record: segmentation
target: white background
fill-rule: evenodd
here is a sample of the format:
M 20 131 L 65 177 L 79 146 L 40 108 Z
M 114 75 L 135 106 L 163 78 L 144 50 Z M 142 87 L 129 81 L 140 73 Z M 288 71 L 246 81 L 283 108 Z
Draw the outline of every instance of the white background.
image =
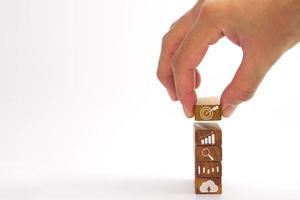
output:
M 167 0 L 162 1 L 144 0 L 116 0 L 112 1 L 92 0 L 0 0 L 0 199 L 106 199 L 185 199 L 300 199 L 299 115 L 300 111 L 299 72 L 300 45 L 286 53 L 276 64 L 265 79 L 253 100 L 242 105 L 230 119 L 223 120 L 220 124 L 223 129 L 223 196 L 201 196 L 193 194 L 193 120 L 185 118 L 179 104 L 171 102 L 164 89 L 157 80 L 155 74 L 162 36 L 173 22 L 193 5 L 195 1 Z M 203 81 L 198 93 L 200 96 L 219 95 L 231 79 L 241 60 L 242 51 L 226 39 L 222 40 L 210 49 L 204 61 L 199 67 Z

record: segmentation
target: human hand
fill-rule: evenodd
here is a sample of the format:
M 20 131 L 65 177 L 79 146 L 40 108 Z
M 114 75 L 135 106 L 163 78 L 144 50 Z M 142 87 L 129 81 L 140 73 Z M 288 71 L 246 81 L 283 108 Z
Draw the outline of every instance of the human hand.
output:
M 225 89 L 221 97 L 221 101 L 224 117 L 229 117 L 234 111 L 239 104 L 252 98 L 257 88 L 268 71 L 284 52 L 296 44 L 300 38 L 300 0 L 261 0 L 199 0 L 195 6 L 173 24 L 168 32 L 163 38 L 157 73 L 158 78 L 166 88 L 172 100 L 180 100 L 187 117 L 193 117 L 193 110 L 196 100 L 196 96 L 195 89 L 199 87 L 200 83 L 200 74 L 196 68 L 200 63 L 207 51 L 209 46 L 217 42 L 221 37 L 225 36 L 234 43 L 242 48 L 243 52 L 243 59 L 235 75 L 231 82 Z

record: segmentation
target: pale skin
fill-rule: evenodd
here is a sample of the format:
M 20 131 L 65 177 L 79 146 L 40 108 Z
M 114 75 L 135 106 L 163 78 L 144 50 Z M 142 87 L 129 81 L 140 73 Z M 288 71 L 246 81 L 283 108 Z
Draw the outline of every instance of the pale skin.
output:
M 193 108 L 196 102 L 196 94 L 195 89 L 199 87 L 201 81 L 200 74 L 197 68 L 207 51 L 209 46 L 215 43 L 224 36 L 237 45 L 243 50 L 243 56 L 242 61 L 238 69 L 231 82 L 225 88 L 221 97 L 221 101 L 224 117 L 230 117 L 239 104 L 252 98 L 257 88 L 273 64 L 289 49 L 299 42 L 300 38 L 300 0 L 198 0 L 194 7 L 177 20 L 163 38 L 157 73 L 158 78 L 165 87 L 170 97 L 174 101 L 179 100 L 183 107 L 184 112 L 187 117 L 193 117 Z

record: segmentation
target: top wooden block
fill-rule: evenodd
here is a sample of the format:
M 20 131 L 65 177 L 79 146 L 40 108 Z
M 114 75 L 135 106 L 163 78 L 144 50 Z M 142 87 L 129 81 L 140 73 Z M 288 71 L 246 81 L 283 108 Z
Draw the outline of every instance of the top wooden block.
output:
M 198 98 L 197 101 L 196 105 L 194 107 L 194 112 L 195 120 L 198 121 L 212 121 L 221 120 L 222 118 L 222 109 L 220 103 L 220 99 L 219 101 L 218 97 L 208 97 L 204 98 Z

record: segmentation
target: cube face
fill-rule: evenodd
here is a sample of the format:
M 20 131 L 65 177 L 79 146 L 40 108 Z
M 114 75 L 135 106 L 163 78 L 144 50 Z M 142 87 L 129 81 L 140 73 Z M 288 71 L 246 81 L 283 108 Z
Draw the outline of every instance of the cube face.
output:
M 222 152 L 221 147 L 217 146 L 207 146 L 209 147 L 201 146 L 196 146 L 195 153 L 195 160 L 198 161 L 204 161 L 208 162 L 217 161 L 222 161 Z
M 222 176 L 222 166 L 221 162 L 196 162 L 195 165 L 195 177 L 198 178 L 221 178 Z
M 222 132 L 218 124 L 214 123 L 194 123 L 195 140 L 195 144 L 198 146 L 210 146 L 214 145 L 217 146 L 221 146 L 222 144 Z
M 194 108 L 194 112 L 195 120 L 198 121 L 212 121 L 221 120 L 222 118 L 222 110 L 221 105 L 195 105 Z
M 221 178 L 196 178 L 195 181 L 195 193 L 198 194 L 221 194 L 222 192 Z

